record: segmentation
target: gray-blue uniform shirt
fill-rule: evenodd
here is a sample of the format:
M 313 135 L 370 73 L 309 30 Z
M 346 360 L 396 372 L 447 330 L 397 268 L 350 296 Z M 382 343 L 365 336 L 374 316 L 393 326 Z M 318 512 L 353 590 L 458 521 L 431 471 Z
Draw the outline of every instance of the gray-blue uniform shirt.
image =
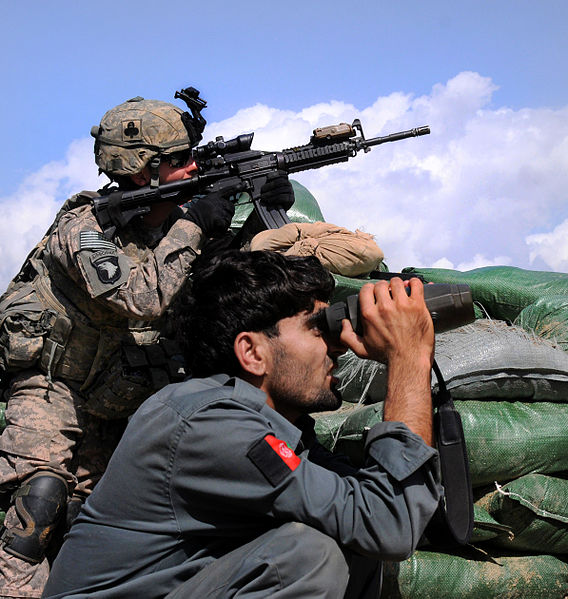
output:
M 438 477 L 437 452 L 399 421 L 376 424 L 369 432 L 366 445 L 367 459 L 365 467 L 357 470 L 316 443 L 311 417 L 303 417 L 297 427 L 267 405 L 265 393 L 240 379 L 219 375 L 205 379 L 195 379 L 166 387 L 146 401 L 134 415 L 103 476 L 75 522 L 54 565 L 43 597 L 151 598 L 163 597 L 212 561 L 270 529 L 290 521 L 301 522 L 322 531 L 353 552 L 388 560 L 403 560 L 412 553 L 439 501 L 441 490 Z

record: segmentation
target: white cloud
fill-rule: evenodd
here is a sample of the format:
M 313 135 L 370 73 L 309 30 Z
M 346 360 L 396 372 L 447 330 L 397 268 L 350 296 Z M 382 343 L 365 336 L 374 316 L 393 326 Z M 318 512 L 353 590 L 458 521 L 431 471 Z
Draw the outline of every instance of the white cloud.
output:
M 498 256 L 492 259 L 488 258 L 482 254 L 476 254 L 472 259 L 455 265 L 452 261 L 445 257 L 442 258 L 434 262 L 431 266 L 431 268 L 453 269 L 461 271 L 466 271 L 488 266 L 509 265 L 511 264 L 511 259 L 507 256 Z
M 551 232 L 531 235 L 526 238 L 527 245 L 531 248 L 530 255 L 530 260 L 532 264 L 536 258 L 540 258 L 554 270 L 561 272 L 568 272 L 568 220 L 564 220 L 561 224 L 554 228 Z
M 295 174 L 295 178 L 308 187 L 318 200 L 326 220 L 352 228 L 360 228 L 374 234 L 392 271 L 411 266 L 455 267 L 462 270 L 494 264 L 509 264 L 525 268 L 568 270 L 568 253 L 566 209 L 568 182 L 568 106 L 554 110 L 548 108 L 513 110 L 506 107 L 492 108 L 490 104 L 496 85 L 489 78 L 465 71 L 444 84 L 435 84 L 430 94 L 418 97 L 397 92 L 377 99 L 370 107 L 359 107 L 336 101 L 310 106 L 296 112 L 258 105 L 237 112 L 233 117 L 207 126 L 205 142 L 222 134 L 227 139 L 246 132 L 255 131 L 253 149 L 275 150 L 307 143 L 314 128 L 360 118 L 367 138 L 427 124 L 431 126 L 431 135 L 382 145 L 343 164 Z M 57 208 L 71 192 L 99 186 L 92 158 L 91 139 L 74 142 L 63 161 L 46 165 L 24 181 L 15 195 L 0 199 L 0 233 L 3 239 L 0 249 L 0 283 L 3 287 L 49 224 Z
M 0 264 L 0 289 L 4 289 L 10 280 L 17 272 L 26 256 L 35 244 L 39 242 L 50 225 L 62 202 L 69 196 L 83 189 L 92 189 L 104 184 L 97 178 L 97 170 L 93 160 L 92 142 L 87 139 L 71 142 L 65 160 L 45 164 L 41 169 L 25 178 L 14 195 L 0 198 Z

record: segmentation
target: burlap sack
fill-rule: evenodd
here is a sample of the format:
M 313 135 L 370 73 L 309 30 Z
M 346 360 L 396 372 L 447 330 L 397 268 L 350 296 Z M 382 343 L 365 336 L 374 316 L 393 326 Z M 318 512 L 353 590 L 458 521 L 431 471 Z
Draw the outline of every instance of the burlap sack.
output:
M 330 272 L 346 276 L 357 276 L 366 274 L 378 268 L 385 255 L 375 242 L 372 235 L 357 230 L 353 232 L 345 228 L 325 222 L 314 223 L 290 223 L 278 229 L 273 229 L 262 231 L 253 238 L 251 244 L 251 250 L 272 250 L 288 255 L 308 256 L 314 254 Z

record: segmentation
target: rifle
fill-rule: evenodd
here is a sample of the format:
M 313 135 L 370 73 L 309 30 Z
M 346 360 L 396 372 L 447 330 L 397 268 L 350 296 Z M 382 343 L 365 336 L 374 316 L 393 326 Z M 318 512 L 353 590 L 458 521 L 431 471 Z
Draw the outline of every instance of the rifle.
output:
M 198 166 L 198 173 L 191 179 L 176 181 L 153 187 L 149 186 L 130 191 L 116 190 L 93 200 L 96 217 L 106 237 L 111 239 L 118 228 L 126 226 L 133 217 L 149 213 L 151 204 L 170 200 L 180 205 L 208 189 L 212 191 L 230 189 L 249 192 L 256 213 L 265 229 L 274 229 L 290 222 L 284 209 L 264 205 L 261 200 L 261 189 L 270 172 L 282 171 L 288 174 L 348 161 L 360 151 L 369 152 L 372 147 L 385 143 L 430 134 L 428 125 L 379 137 L 366 139 L 359 119 L 355 119 L 351 125 L 345 123 L 315 129 L 308 144 L 272 152 L 251 149 L 254 133 L 242 134 L 226 142 L 222 136 L 192 150 L 192 156 Z

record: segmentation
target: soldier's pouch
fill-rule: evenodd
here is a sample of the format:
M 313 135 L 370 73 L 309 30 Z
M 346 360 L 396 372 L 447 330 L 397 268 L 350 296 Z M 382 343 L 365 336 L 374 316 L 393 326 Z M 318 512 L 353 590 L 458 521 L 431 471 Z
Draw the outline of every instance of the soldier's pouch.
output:
M 107 351 L 105 361 L 96 359 L 98 372 L 82 386 L 81 391 L 87 400 L 86 410 L 97 417 L 105 419 L 115 419 L 127 417 L 132 414 L 145 399 L 169 383 L 182 381 L 184 377 L 183 361 L 176 346 L 172 341 L 160 337 L 156 331 L 136 331 L 119 341 L 108 339 L 108 334 L 102 333 L 101 338 L 102 342 L 97 353 L 97 359 L 101 354 L 101 345 L 108 347 L 113 345 L 112 351 Z
M 10 373 L 32 367 L 36 364 L 42 353 L 46 334 L 50 331 L 56 318 L 56 313 L 52 310 L 46 309 L 31 285 L 25 284 L 10 290 L 0 299 L 0 369 Z

